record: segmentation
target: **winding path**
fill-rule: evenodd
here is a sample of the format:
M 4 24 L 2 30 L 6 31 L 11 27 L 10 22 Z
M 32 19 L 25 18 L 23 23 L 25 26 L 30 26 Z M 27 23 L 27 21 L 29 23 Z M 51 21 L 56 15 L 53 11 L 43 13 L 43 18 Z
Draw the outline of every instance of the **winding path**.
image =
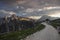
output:
M 52 26 L 47 24 L 48 23 L 41 23 L 44 24 L 46 26 L 45 29 L 42 30 L 35 33 L 31 35 L 24 39 L 27 40 L 60 40 L 60 36 L 57 31 L 58 30 L 55 30 Z

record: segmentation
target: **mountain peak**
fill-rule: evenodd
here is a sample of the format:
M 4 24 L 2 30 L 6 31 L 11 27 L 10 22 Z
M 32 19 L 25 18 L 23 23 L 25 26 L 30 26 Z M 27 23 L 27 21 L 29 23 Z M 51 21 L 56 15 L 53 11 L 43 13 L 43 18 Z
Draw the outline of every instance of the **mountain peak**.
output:
M 47 19 L 52 20 L 59 19 L 56 17 L 52 17 L 47 15 L 43 15 L 39 20 L 39 21 L 43 21 Z

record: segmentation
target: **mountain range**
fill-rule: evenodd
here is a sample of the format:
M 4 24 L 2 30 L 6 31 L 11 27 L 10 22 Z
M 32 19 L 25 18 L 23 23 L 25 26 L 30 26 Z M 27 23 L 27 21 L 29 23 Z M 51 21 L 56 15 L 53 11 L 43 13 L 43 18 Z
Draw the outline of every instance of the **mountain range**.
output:
M 51 20 L 60 19 L 57 17 L 53 17 L 45 15 L 43 16 L 39 19 L 37 20 L 39 21 L 43 21 L 47 19 Z

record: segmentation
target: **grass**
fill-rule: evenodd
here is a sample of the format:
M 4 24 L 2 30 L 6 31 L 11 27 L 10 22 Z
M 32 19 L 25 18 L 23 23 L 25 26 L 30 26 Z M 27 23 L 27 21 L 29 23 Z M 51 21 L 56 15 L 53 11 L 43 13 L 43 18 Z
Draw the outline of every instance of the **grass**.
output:
M 51 24 L 54 28 L 58 28 L 57 27 L 56 23 L 51 23 Z
M 30 28 L 23 30 L 16 32 L 11 32 L 6 34 L 0 35 L 0 40 L 19 40 L 23 39 L 29 35 L 33 34 L 34 33 L 43 29 L 44 27 L 45 29 L 45 26 L 41 24 L 37 24 L 36 27 Z
M 51 24 L 53 27 L 57 29 L 58 26 L 60 26 L 60 22 L 52 21 Z

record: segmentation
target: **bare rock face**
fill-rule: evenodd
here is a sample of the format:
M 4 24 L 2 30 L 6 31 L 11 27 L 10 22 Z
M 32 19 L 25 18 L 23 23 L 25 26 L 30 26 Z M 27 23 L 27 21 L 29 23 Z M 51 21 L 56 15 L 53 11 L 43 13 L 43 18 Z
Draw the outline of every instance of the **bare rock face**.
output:
M 0 22 L 1 20 L 0 25 L 0 33 L 3 33 L 13 31 L 18 31 L 23 30 L 29 28 L 34 27 L 34 23 L 33 19 L 31 19 L 23 17 L 19 17 L 15 15 L 13 15 L 10 17 L 5 16 L 4 18 L 0 18 Z

